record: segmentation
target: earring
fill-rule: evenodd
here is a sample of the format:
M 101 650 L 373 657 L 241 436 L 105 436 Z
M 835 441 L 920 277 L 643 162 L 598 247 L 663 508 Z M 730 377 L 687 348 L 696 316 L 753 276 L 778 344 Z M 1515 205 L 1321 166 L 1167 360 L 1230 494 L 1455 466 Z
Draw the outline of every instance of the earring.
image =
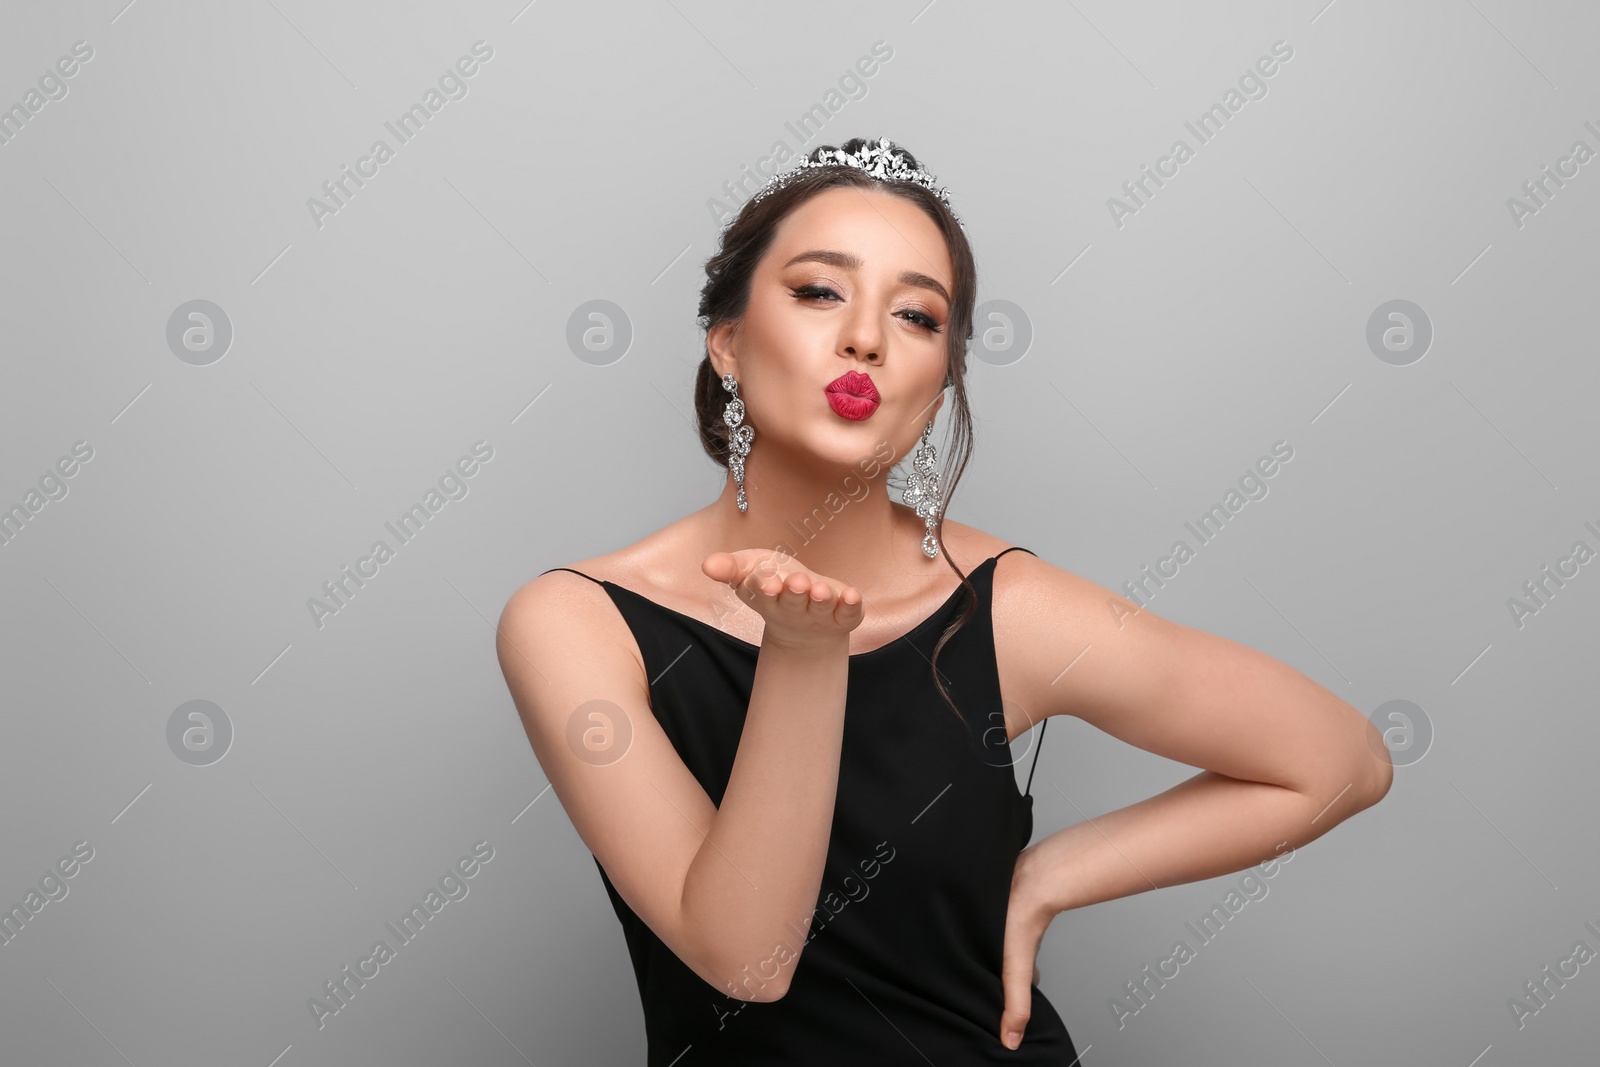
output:
M 733 374 L 724 374 L 722 378 L 722 387 L 734 397 L 726 405 L 722 417 L 729 430 L 729 453 L 728 468 L 735 478 L 737 486 L 737 507 L 743 513 L 748 511 L 744 485 L 745 471 L 744 463 L 754 436 L 753 426 L 741 425 L 744 418 L 745 408 L 738 396 L 738 386 Z
M 917 514 L 925 520 L 926 533 L 921 546 L 924 554 L 930 558 L 936 558 L 939 551 L 939 543 L 934 531 L 939 516 L 940 504 L 939 477 L 936 468 L 936 452 L 931 440 L 934 423 L 931 419 L 926 425 L 918 447 L 913 455 L 912 468 L 902 494 L 903 502 L 915 508 Z

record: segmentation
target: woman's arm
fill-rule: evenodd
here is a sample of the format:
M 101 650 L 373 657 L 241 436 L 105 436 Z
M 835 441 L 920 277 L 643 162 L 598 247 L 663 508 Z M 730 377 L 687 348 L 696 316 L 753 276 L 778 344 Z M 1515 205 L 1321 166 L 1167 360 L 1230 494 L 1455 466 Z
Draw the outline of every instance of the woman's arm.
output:
M 1357 709 L 1294 669 L 1252 648 L 1163 619 L 1098 585 L 1030 556 L 1022 558 L 995 618 L 1003 685 L 1035 717 L 1070 713 L 1133 745 L 1205 770 L 1161 794 L 1051 834 L 1019 855 L 1018 879 L 1050 914 L 1159 887 L 1200 880 L 1237 871 L 1309 842 L 1386 795 L 1393 769 L 1379 733 Z
M 848 667 L 848 629 L 803 642 L 763 641 L 743 733 L 720 811 L 684 764 L 650 709 L 648 682 L 632 634 L 601 588 L 558 570 L 531 580 L 510 599 L 500 619 L 497 647 L 500 663 L 536 756 L 581 838 L 601 864 L 622 898 L 683 962 L 719 991 L 746 1000 L 772 1001 L 785 993 L 819 894 L 837 789 Z M 624 753 L 606 751 L 631 733 Z
M 835 649 L 791 651 L 764 645 L 759 655 L 747 718 L 721 809 L 714 812 L 713 828 L 686 874 L 682 907 L 686 923 L 723 949 L 724 973 L 733 972 L 737 990 L 727 990 L 739 998 L 777 999 L 786 992 L 820 894 L 838 786 L 848 668 L 847 643 Z

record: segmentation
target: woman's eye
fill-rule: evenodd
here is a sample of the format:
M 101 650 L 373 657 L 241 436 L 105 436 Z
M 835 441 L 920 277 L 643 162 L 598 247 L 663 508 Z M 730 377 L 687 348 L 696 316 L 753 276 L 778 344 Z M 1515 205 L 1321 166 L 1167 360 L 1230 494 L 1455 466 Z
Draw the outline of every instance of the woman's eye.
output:
M 794 295 L 799 298 L 819 298 L 827 296 L 838 297 L 834 291 L 825 287 L 816 285 L 808 285 L 794 289 Z

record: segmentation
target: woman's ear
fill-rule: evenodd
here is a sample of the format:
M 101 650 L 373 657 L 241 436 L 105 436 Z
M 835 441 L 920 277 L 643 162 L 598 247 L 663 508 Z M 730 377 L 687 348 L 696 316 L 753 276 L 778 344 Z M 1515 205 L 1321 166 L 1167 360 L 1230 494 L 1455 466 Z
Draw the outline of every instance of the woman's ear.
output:
M 737 358 L 732 349 L 736 323 L 730 321 L 715 324 L 707 331 L 706 340 L 707 355 L 719 379 L 730 373 L 738 379 Z

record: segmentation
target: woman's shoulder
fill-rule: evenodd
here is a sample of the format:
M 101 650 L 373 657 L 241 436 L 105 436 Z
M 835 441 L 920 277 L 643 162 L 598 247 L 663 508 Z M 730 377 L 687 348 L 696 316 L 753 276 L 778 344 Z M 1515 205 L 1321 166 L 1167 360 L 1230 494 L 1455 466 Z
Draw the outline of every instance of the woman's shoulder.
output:
M 973 526 L 945 518 L 940 524 L 938 534 L 941 543 L 956 563 L 965 571 L 970 571 L 983 562 L 1017 546 L 1008 540 Z
M 620 650 L 619 669 L 634 669 L 642 678 L 643 660 L 631 630 L 602 582 L 650 596 L 651 574 L 659 569 L 661 530 L 620 549 L 550 567 L 526 581 L 512 593 L 504 607 L 498 627 L 501 642 L 519 646 L 525 642 L 532 648 L 518 649 L 524 655 L 536 655 L 535 649 L 567 659 L 564 651 L 602 647 Z M 586 669 L 593 669 L 594 659 L 585 651 Z M 629 660 L 633 661 L 633 668 L 621 668 Z
M 1055 564 L 1031 545 L 1018 544 L 975 527 L 947 521 L 941 524 L 942 539 L 949 549 L 954 562 L 968 572 L 992 558 L 1003 555 L 996 565 L 992 578 L 991 606 L 998 635 L 1041 623 L 1046 615 L 1058 616 L 1088 609 L 1098 593 L 1106 590 Z
M 681 519 L 632 543 L 604 553 L 547 568 L 514 591 L 506 610 L 567 615 L 573 611 L 593 615 L 605 615 L 604 606 L 608 598 L 599 583 L 607 583 L 652 596 L 662 574 L 670 569 L 669 556 L 673 545 L 681 539 Z

